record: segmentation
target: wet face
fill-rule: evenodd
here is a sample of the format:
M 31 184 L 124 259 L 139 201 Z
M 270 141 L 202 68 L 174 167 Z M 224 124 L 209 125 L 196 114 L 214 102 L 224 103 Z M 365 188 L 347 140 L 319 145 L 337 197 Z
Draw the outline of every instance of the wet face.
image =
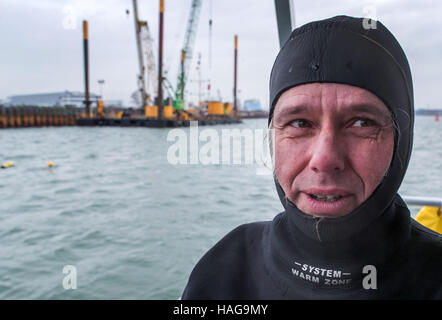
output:
M 382 180 L 390 165 L 394 147 L 394 133 L 390 113 L 386 106 L 377 96 L 366 90 L 349 85 L 326 83 L 315 83 L 297 86 L 284 92 L 280 97 L 275 107 L 272 123 L 275 136 L 274 164 L 277 178 L 287 197 L 304 213 L 319 217 L 338 217 L 350 213 L 370 196 Z

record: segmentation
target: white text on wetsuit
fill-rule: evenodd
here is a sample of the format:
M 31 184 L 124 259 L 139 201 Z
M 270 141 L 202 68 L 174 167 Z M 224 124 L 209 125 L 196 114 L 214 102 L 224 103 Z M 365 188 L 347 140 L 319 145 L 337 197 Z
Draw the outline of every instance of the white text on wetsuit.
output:
M 341 270 L 327 269 L 314 266 L 307 264 L 302 264 L 298 262 L 295 262 L 296 267 L 292 269 L 292 274 L 295 276 L 304 280 L 319 284 L 330 285 L 343 285 L 351 283 L 351 278 L 348 277 L 351 276 L 351 273 L 342 272 Z

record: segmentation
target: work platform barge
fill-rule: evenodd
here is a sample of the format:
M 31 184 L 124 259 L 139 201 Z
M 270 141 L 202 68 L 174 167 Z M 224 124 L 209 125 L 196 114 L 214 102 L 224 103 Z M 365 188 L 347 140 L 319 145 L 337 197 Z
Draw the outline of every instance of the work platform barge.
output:
M 57 126 L 109 126 L 132 127 L 150 127 L 155 128 L 178 127 L 185 127 L 190 125 L 190 121 L 198 121 L 198 125 L 236 124 L 242 122 L 240 118 L 228 115 L 219 115 L 197 116 L 193 117 L 186 114 L 180 117 L 174 114 L 161 119 L 146 116 L 130 109 L 108 109 L 106 114 L 100 114 L 99 109 L 94 110 L 87 118 L 83 108 L 71 107 L 37 107 L 21 106 L 10 107 L 0 106 L 0 128 L 13 128 L 34 127 Z

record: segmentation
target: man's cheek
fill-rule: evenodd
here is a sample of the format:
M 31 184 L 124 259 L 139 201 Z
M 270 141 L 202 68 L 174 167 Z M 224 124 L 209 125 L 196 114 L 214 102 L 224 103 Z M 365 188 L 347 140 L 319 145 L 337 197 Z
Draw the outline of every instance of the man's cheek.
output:
M 287 170 L 286 165 L 282 159 L 284 158 L 282 154 L 280 152 L 276 152 L 274 161 L 275 171 L 277 178 L 281 185 L 285 183 L 287 175 L 286 170 Z
M 288 161 L 281 163 L 280 161 L 279 163 L 275 168 L 276 175 L 280 184 L 287 196 L 288 196 L 292 193 L 291 191 L 293 188 L 294 181 L 297 176 L 298 172 L 296 165 L 297 164 L 292 161 Z
M 390 165 L 391 161 L 392 153 L 388 144 L 378 144 L 363 148 L 359 148 L 357 153 L 352 153 L 351 158 L 355 168 L 359 168 L 356 170 L 361 173 L 361 175 L 367 176 L 371 176 L 375 180 L 380 180 Z

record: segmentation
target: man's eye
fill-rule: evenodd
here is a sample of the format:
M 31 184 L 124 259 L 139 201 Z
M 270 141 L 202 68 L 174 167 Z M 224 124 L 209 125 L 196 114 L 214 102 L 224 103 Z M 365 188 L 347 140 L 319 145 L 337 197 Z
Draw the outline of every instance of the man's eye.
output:
M 291 121 L 289 124 L 292 126 L 296 128 L 307 128 L 311 127 L 311 126 L 310 122 L 304 119 L 298 119 Z
M 352 124 L 352 126 L 357 127 L 372 127 L 377 125 L 378 124 L 374 121 L 369 119 L 356 119 Z

